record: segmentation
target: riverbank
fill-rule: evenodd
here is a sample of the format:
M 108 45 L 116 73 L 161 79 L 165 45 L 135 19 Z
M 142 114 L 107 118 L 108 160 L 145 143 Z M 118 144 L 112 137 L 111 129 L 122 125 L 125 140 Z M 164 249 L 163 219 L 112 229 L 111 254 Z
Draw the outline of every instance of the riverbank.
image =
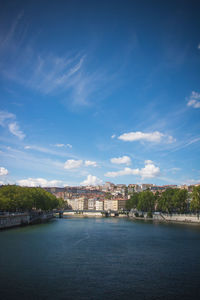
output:
M 23 226 L 35 224 L 47 222 L 48 221 L 54 217 L 52 213 L 46 213 L 38 212 L 40 213 L 33 212 L 35 213 L 14 213 L 2 215 L 0 217 L 0 230 L 3 229 L 7 229 L 9 228 Z
M 128 215 L 126 214 L 120 214 L 122 213 L 115 211 L 117 212 L 95 211 L 88 211 L 84 210 L 86 211 L 65 211 L 62 216 L 65 217 L 69 216 L 72 217 L 78 217 L 82 218 L 93 217 L 100 217 L 98 218 L 105 217 L 126 218 L 128 217 L 137 220 L 153 221 L 160 222 L 182 223 L 192 224 L 200 224 L 200 218 L 199 214 L 169 214 L 165 213 L 157 212 L 152 213 L 152 217 L 151 217 L 146 213 L 141 212 L 137 213 L 137 217 L 135 211 L 130 211 Z
M 139 217 L 139 216 L 136 217 L 134 212 L 130 212 L 129 215 L 129 217 L 137 220 L 148 220 L 160 222 L 178 223 L 191 224 L 196 224 L 200 225 L 200 218 L 199 214 L 171 214 L 156 212 L 157 213 L 152 213 L 152 218 L 149 218 L 145 212 L 143 215 L 143 217 Z

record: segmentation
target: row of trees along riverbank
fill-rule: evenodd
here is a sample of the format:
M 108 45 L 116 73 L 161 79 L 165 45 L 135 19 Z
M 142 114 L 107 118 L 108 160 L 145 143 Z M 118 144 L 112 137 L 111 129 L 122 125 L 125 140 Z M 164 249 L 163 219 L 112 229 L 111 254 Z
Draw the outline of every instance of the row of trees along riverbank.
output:
M 148 212 L 159 211 L 169 213 L 175 212 L 179 213 L 192 212 L 200 212 L 200 186 L 198 186 L 193 188 L 193 192 L 189 195 L 187 190 L 181 189 L 174 189 L 170 188 L 165 191 L 160 195 L 157 191 L 154 195 L 150 190 L 146 190 L 139 193 L 133 192 L 129 200 L 127 200 L 126 207 L 128 210 L 132 209 L 136 209 L 140 211 Z
M 61 207 L 62 207 L 64 202 L 62 198 L 57 198 L 52 194 L 39 187 L 24 187 L 13 185 L 5 185 L 0 188 L 0 210 L 5 211 L 30 211 L 34 209 L 46 211 Z

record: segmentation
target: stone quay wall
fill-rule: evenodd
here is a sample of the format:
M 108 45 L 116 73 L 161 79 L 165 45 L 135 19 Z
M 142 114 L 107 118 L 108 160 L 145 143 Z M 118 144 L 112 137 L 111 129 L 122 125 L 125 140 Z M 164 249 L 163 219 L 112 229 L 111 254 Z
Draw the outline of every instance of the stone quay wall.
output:
M 13 227 L 26 225 L 33 224 L 42 223 L 47 221 L 53 218 L 53 213 L 44 213 L 38 212 L 40 213 L 33 212 L 35 213 L 16 213 L 10 214 L 0 215 L 0 229 L 4 229 Z
M 165 222 L 172 222 L 189 223 L 193 223 L 200 224 L 200 214 L 188 214 L 190 213 L 185 214 L 181 214 L 173 213 L 171 214 L 158 212 L 152 213 L 152 218 L 149 218 L 147 214 L 148 213 L 138 212 L 138 217 L 135 216 L 136 211 L 130 211 L 129 213 L 129 217 L 135 219 L 145 220 L 149 220 Z M 142 216 L 144 217 L 141 217 Z
M 158 214 L 154 213 L 153 216 L 153 220 L 163 221 L 172 222 L 177 222 L 194 223 L 199 223 L 200 225 L 200 215 L 198 214 L 170 214 L 162 213 Z
M 19 226 L 27 224 L 31 223 L 30 222 L 30 218 L 29 214 L 10 214 L 6 215 L 1 215 L 0 218 L 0 229 L 3 229 L 12 227 Z

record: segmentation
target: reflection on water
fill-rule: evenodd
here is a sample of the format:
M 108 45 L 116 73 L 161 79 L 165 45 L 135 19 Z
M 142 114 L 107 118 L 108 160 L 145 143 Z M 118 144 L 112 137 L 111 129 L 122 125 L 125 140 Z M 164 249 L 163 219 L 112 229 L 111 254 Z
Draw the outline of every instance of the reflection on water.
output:
M 55 220 L 50 223 L 8 230 L 0 232 L 0 291 L 1 299 L 197 299 L 200 294 L 199 280 L 200 276 L 200 227 L 180 224 L 161 224 L 141 221 L 137 222 L 128 219 L 112 218 L 65 218 Z

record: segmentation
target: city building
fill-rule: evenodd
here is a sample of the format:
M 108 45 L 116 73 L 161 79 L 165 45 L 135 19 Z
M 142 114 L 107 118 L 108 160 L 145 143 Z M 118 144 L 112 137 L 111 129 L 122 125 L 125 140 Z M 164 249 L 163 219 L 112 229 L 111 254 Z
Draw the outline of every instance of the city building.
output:
M 89 199 L 88 200 L 88 210 L 95 210 L 96 208 L 96 199 L 95 198 L 91 198 Z
M 97 211 L 101 211 L 104 210 L 104 201 L 102 200 L 96 200 L 96 209 Z

